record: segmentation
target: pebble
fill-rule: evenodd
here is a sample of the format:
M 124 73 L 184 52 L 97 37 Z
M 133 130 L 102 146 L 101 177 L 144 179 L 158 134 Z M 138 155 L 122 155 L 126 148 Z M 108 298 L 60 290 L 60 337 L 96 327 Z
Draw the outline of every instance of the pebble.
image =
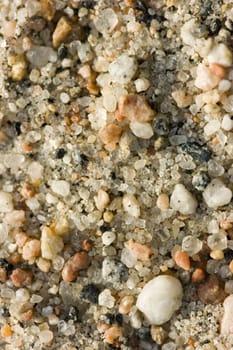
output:
M 77 278 L 78 274 L 79 271 L 82 270 L 86 269 L 89 265 L 90 263 L 90 259 L 87 253 L 85 252 L 78 252 L 67 261 L 64 266 L 62 270 L 62 277 L 65 282 L 71 282 L 73 281 Z
M 152 137 L 153 135 L 153 130 L 151 124 L 149 123 L 131 122 L 129 125 L 130 129 L 134 135 L 140 138 L 144 139 L 148 139 Z
M 70 193 L 70 186 L 69 182 L 68 182 L 64 180 L 52 180 L 51 183 L 51 188 L 53 192 L 63 197 L 65 197 L 69 195 Z
M 182 303 L 183 291 L 182 286 L 180 282 L 177 278 L 170 276 L 165 275 L 161 275 L 154 278 L 147 283 L 139 294 L 136 305 L 140 311 L 144 314 L 149 323 L 153 325 L 161 325 L 170 320 L 175 311 L 179 309 Z
M 222 302 L 225 296 L 225 294 L 223 288 L 222 288 L 218 279 L 215 275 L 210 275 L 208 279 L 197 287 L 197 290 L 198 296 L 201 302 L 205 304 L 217 304 Z
M 206 203 L 209 208 L 213 208 L 215 209 L 221 206 L 223 206 L 229 204 L 231 200 L 232 196 L 232 191 L 227 187 L 225 185 L 222 181 L 218 179 L 213 179 L 210 183 L 206 188 L 203 193 L 203 197 Z
M 216 63 L 210 63 L 209 68 L 210 72 L 214 74 L 220 78 L 221 79 L 223 79 L 226 74 L 226 68 Z
M 230 67 L 232 64 L 232 53 L 226 45 L 222 43 L 220 43 L 212 48 L 207 57 L 208 62 L 211 63 L 216 63 L 223 66 L 224 67 Z
M 193 271 L 192 276 L 191 278 L 192 282 L 197 283 L 199 283 L 203 281 L 205 277 L 205 273 L 203 269 L 199 268 L 197 268 Z
M 108 246 L 112 244 L 115 240 L 116 238 L 116 234 L 113 232 L 111 231 L 107 231 L 103 233 L 102 237 L 102 241 L 104 245 Z
M 51 342 L 53 340 L 54 336 L 52 331 L 48 330 L 44 330 L 40 331 L 38 335 L 39 335 L 39 339 L 42 344 L 47 344 Z
M 201 63 L 200 63 L 197 68 L 196 75 L 197 73 L 196 78 L 194 83 L 196 87 L 204 91 L 207 91 L 212 89 L 216 87 L 218 84 L 220 80 L 220 79 L 217 75 L 213 74 L 212 73 L 208 67 Z
M 12 194 L 8 193 L 9 192 L 0 191 L 0 212 L 7 213 L 7 212 L 11 212 L 13 209 L 13 201 Z
M 94 23 L 97 30 L 104 35 L 105 35 L 112 32 L 117 25 L 118 23 L 118 18 L 116 14 L 113 9 L 109 8 L 102 10 L 97 18 L 96 19 Z
M 162 211 L 164 211 L 168 209 L 169 209 L 169 198 L 167 194 L 163 193 L 159 195 L 157 200 L 156 203 L 157 207 Z
M 190 270 L 190 265 L 191 267 L 190 260 L 190 259 L 187 253 L 183 251 L 179 250 L 177 250 L 174 255 L 174 259 L 177 266 L 187 271 Z
M 192 256 L 200 252 L 201 250 L 203 245 L 202 241 L 195 237 L 190 235 L 186 236 L 185 236 L 182 241 L 182 250 L 188 254 L 190 256 Z
M 150 83 L 148 79 L 142 78 L 138 78 L 140 79 L 136 79 L 134 82 L 136 90 L 139 94 L 139 92 L 145 91 L 150 87 Z
M 214 250 L 210 252 L 210 257 L 214 259 L 215 260 L 222 260 L 224 257 L 224 252 L 221 250 Z
M 100 306 L 104 306 L 111 309 L 112 308 L 114 307 L 115 303 L 115 299 L 112 295 L 110 290 L 109 289 L 105 289 L 99 294 L 98 299 L 98 303 Z
M 152 254 L 152 252 L 150 248 L 145 245 L 139 243 L 132 240 L 127 241 L 129 242 L 125 242 L 125 246 L 135 258 L 140 260 L 143 261 L 149 261 Z
M 108 193 L 102 189 L 101 188 L 98 192 L 97 196 L 95 197 L 94 198 L 97 209 L 102 211 L 102 210 L 106 208 L 110 201 L 110 198 Z
M 41 252 L 40 241 L 41 240 L 34 239 L 30 239 L 32 240 L 27 241 L 23 247 L 22 252 L 22 256 L 24 260 L 30 260 L 34 258 L 39 256 Z
M 183 184 L 176 184 L 170 199 L 170 204 L 172 208 L 173 209 L 179 211 L 181 214 L 186 215 L 194 214 L 198 205 L 197 201 L 196 200 L 192 194 L 187 190 Z
M 167 336 L 167 332 L 160 326 L 152 325 L 151 328 L 151 336 L 154 342 L 156 342 L 156 344 L 160 345 L 164 343 L 164 339 L 165 340 Z
M 223 317 L 221 323 L 221 333 L 224 337 L 233 333 L 233 320 L 232 316 L 233 310 L 233 294 L 232 294 L 225 298 L 223 305 L 224 311 Z
M 129 83 L 134 76 L 137 70 L 137 66 L 136 62 L 134 58 L 130 57 L 126 54 L 123 54 L 118 57 L 109 65 L 108 70 L 110 75 L 113 82 L 121 84 L 125 84 Z
M 54 234 L 51 229 L 47 227 L 43 227 L 42 229 L 41 240 L 41 254 L 44 259 L 53 260 L 56 256 L 62 250 L 64 246 L 63 241 L 63 239 L 57 235 Z
M 24 79 L 26 77 L 27 73 L 27 62 L 25 57 L 23 54 L 19 54 L 19 55 L 12 56 L 10 60 L 11 70 L 11 78 L 16 81 L 20 81 Z
M 99 131 L 99 137 L 102 142 L 109 147 L 113 149 L 115 149 L 116 145 L 120 140 L 121 135 L 123 131 L 121 126 L 116 124 L 117 123 L 110 123 L 106 125 Z
M 70 32 L 71 32 L 72 28 L 70 23 L 66 17 L 61 17 L 58 22 L 52 36 L 53 46 L 57 48 L 66 38 Z
M 223 120 L 222 118 L 221 128 L 225 130 L 225 131 L 229 131 L 233 129 L 233 118 L 229 115 L 224 115 Z
M 31 285 L 32 281 L 32 272 L 30 271 L 28 271 L 18 268 L 14 270 L 10 276 L 10 280 L 11 279 L 14 286 L 19 287 Z
M 215 233 L 213 234 L 208 236 L 207 240 L 207 244 L 210 249 L 213 250 L 223 250 L 227 248 L 227 237 L 225 233 L 221 231 L 217 232 L 219 233 Z
M 127 119 L 128 122 L 134 122 L 145 123 L 150 121 L 155 113 L 154 112 L 148 104 L 146 100 L 143 96 L 135 94 L 129 94 L 131 95 L 122 96 L 118 101 L 118 111 L 121 116 Z
M 129 194 L 125 194 L 123 197 L 122 202 L 123 207 L 126 213 L 131 216 L 137 218 L 140 216 L 140 207 L 138 201 L 134 195 Z
M 120 327 L 118 326 L 112 326 L 106 330 L 104 334 L 105 342 L 109 344 L 114 344 L 116 340 L 118 340 L 122 335 L 122 331 Z
M 132 296 L 124 296 L 121 300 L 119 306 L 119 313 L 124 314 L 128 314 L 130 311 L 134 303 L 134 297 Z

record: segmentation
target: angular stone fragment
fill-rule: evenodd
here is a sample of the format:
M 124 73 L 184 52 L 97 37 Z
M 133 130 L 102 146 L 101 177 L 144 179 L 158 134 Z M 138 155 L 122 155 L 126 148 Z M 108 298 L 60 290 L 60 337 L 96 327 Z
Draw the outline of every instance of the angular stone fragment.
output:
M 180 282 L 177 278 L 171 276 L 165 275 L 161 275 L 156 277 L 147 283 L 142 290 L 138 297 L 136 305 L 140 311 L 144 314 L 148 321 L 153 325 L 161 325 L 170 320 L 175 311 L 179 309 L 182 303 L 183 291 L 182 286 Z
M 150 121 L 155 113 L 154 112 L 148 104 L 144 97 L 140 95 L 132 94 L 130 95 L 123 96 L 119 99 L 118 104 L 118 106 L 119 114 L 127 119 L 128 122 L 135 122 L 144 123 Z
M 42 229 L 41 240 L 41 251 L 42 257 L 49 260 L 53 260 L 56 256 L 63 248 L 64 245 L 63 242 L 62 238 L 53 233 L 51 229 L 47 227 L 45 227 Z
M 54 32 L 53 33 L 52 37 L 53 41 L 53 45 L 54 47 L 58 47 L 66 38 L 71 31 L 72 29 L 72 27 L 70 23 L 66 17 L 61 17 L 57 24 L 57 25 Z
M 187 190 L 183 184 L 177 184 L 175 187 L 171 196 L 170 203 L 171 207 L 175 210 L 179 211 L 181 214 L 186 215 L 194 214 L 196 210 L 198 204 L 196 200 L 191 193 Z
M 203 197 L 206 203 L 209 208 L 217 208 L 221 206 L 229 204 L 231 200 L 232 196 L 232 191 L 228 188 L 225 185 L 222 181 L 218 179 L 213 179 L 210 183 L 206 188 L 203 193 Z

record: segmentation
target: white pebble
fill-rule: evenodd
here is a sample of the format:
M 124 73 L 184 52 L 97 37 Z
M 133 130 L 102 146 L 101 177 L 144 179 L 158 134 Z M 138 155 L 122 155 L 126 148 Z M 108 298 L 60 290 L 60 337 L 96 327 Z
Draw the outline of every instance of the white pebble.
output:
M 220 78 L 215 75 L 211 73 L 208 67 L 201 63 L 200 63 L 197 68 L 196 74 L 195 86 L 202 90 L 207 91 L 212 89 L 217 86 L 220 80 Z
M 174 189 L 170 199 L 170 204 L 173 209 L 179 211 L 180 213 L 185 215 L 194 214 L 196 210 L 198 204 L 196 200 L 191 193 L 187 190 L 183 184 L 177 184 Z
M 40 332 L 39 335 L 39 339 L 41 343 L 46 344 L 50 343 L 53 339 L 54 336 L 52 331 L 48 330 L 44 330 Z
M 135 62 L 134 58 L 130 57 L 126 54 L 122 54 L 122 55 L 116 58 L 109 66 L 109 72 L 111 76 L 113 82 L 124 84 L 130 82 L 136 72 L 137 68 L 136 62 Z
M 123 207 L 126 213 L 133 217 L 138 218 L 140 215 L 140 207 L 138 202 L 135 196 L 130 194 L 125 194 L 122 201 Z
M 210 52 L 207 57 L 208 62 L 211 63 L 217 63 L 225 67 L 230 67 L 232 64 L 232 53 L 225 44 L 221 43 L 217 45 L 213 47 L 213 48 Z
M 152 127 L 150 123 L 146 123 L 132 122 L 129 126 L 134 135 L 140 138 L 147 139 L 151 138 L 153 135 L 153 131 Z
M 13 202 L 12 195 L 9 193 L 2 191 L 0 191 L 0 212 L 11 212 L 13 209 Z
M 63 243 L 63 239 L 60 237 L 56 235 L 47 227 L 43 227 L 42 229 L 41 240 L 41 253 L 42 257 L 46 259 L 53 260 L 56 256 L 63 248 L 64 244 Z
M 105 231 L 102 236 L 102 240 L 103 244 L 108 246 L 112 244 L 114 242 L 116 238 L 116 234 L 114 232 L 110 231 Z
M 149 88 L 150 84 L 149 80 L 144 78 L 140 78 L 134 81 L 134 82 L 137 93 L 138 92 L 146 91 Z
M 118 18 L 116 14 L 113 9 L 109 8 L 106 9 L 101 11 L 98 17 L 96 18 L 95 23 L 96 28 L 100 33 L 104 34 L 111 33 L 114 29 L 118 23 Z
M 51 188 L 53 192 L 61 196 L 67 197 L 70 193 L 70 185 L 67 181 L 61 180 L 55 180 L 51 181 Z
M 104 306 L 111 309 L 112 308 L 114 307 L 115 303 L 115 298 L 111 295 L 111 291 L 109 289 L 105 289 L 99 294 L 98 299 L 98 301 L 99 305 Z
M 207 137 L 211 136 L 217 132 L 220 128 L 220 122 L 216 119 L 214 120 L 212 120 L 205 125 L 204 129 L 204 133 L 205 133 Z
M 229 204 L 231 200 L 232 196 L 232 191 L 228 188 L 225 185 L 222 181 L 218 179 L 213 179 L 210 183 L 206 188 L 203 193 L 203 197 L 206 203 L 209 208 L 217 208 L 221 206 Z
M 233 333 L 233 316 L 232 318 L 233 310 L 233 294 L 231 294 L 225 299 L 223 304 L 224 310 L 223 318 L 221 324 L 221 334 L 225 336 L 229 335 Z
M 16 292 L 15 294 L 15 298 L 17 301 L 24 302 L 29 300 L 30 299 L 30 295 L 29 291 L 25 288 L 19 288 Z
M 32 162 L 29 166 L 27 171 L 30 178 L 32 182 L 35 182 L 41 179 L 43 175 L 43 170 L 44 170 L 43 166 L 40 163 L 36 162 Z
M 60 99 L 62 103 L 67 104 L 70 100 L 70 96 L 66 93 L 62 92 L 60 95 Z
M 230 90 L 231 86 L 232 85 L 230 81 L 225 79 L 222 79 L 219 83 L 218 89 L 220 90 L 218 91 L 225 92 L 227 91 Z
M 233 118 L 229 115 L 224 115 L 223 120 L 222 118 L 221 128 L 227 131 L 228 131 L 232 130 L 233 126 Z
M 138 297 L 136 305 L 140 311 L 144 314 L 148 321 L 153 325 L 160 325 L 170 320 L 175 311 L 179 309 L 182 303 L 183 291 L 182 286 L 180 282 L 177 278 L 170 276 L 165 275 L 161 275 L 156 277 L 147 283 L 142 290 Z

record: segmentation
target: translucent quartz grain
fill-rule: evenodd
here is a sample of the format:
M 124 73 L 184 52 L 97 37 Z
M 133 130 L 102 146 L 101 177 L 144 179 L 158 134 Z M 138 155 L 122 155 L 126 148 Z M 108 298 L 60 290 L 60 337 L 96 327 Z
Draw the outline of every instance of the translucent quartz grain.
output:
M 223 250 L 227 248 L 227 239 L 226 235 L 222 232 L 220 231 L 219 233 L 213 234 L 207 238 L 207 242 L 208 246 L 211 250 Z
M 197 238 L 190 235 L 185 237 L 184 238 L 182 241 L 182 250 L 188 254 L 190 256 L 191 256 L 198 253 L 202 248 L 203 243 L 202 242 L 202 241 Z

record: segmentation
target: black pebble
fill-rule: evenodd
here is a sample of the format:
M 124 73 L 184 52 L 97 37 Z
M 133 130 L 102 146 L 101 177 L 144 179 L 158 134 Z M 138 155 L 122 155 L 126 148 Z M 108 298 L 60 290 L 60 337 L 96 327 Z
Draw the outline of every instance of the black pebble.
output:
M 211 157 L 211 153 L 206 144 L 202 144 L 196 141 L 188 141 L 180 146 L 183 152 L 187 153 L 188 154 L 196 161 L 200 163 L 204 163 L 209 161 Z
M 64 156 L 66 152 L 63 148 L 61 148 L 57 150 L 56 153 L 56 158 L 58 159 L 62 159 Z
M 15 122 L 14 126 L 15 128 L 16 134 L 19 135 L 21 134 L 21 123 L 19 122 Z
M 80 295 L 81 299 L 83 299 L 88 301 L 94 304 L 97 304 L 98 302 L 98 296 L 100 292 L 100 290 L 96 285 L 92 284 L 87 284 L 89 285 L 84 286 L 82 290 Z
M 123 318 L 122 314 L 117 314 L 115 318 L 117 323 L 121 326 L 123 323 Z
M 206 172 L 202 171 L 197 174 L 193 176 L 192 183 L 195 189 L 202 192 L 210 182 L 211 180 L 210 176 L 206 173 Z
M 221 28 L 222 24 L 221 20 L 217 18 L 213 18 L 215 19 L 212 19 L 206 22 L 207 27 L 210 34 L 210 35 L 215 36 L 218 34 Z
M 164 118 L 160 118 L 155 122 L 154 129 L 157 135 L 162 135 L 160 136 L 168 135 L 169 131 L 169 126 L 168 121 Z
M 5 317 L 10 317 L 10 313 L 8 309 L 4 307 L 1 311 L 2 316 Z
M 58 56 L 60 60 L 61 58 L 61 60 L 67 57 L 68 53 L 68 50 L 66 46 L 63 45 L 59 47 L 58 50 Z
M 7 272 L 11 272 L 13 269 L 13 265 L 12 265 L 9 263 L 8 262 L 6 259 L 0 258 L 0 267 L 5 269 Z

